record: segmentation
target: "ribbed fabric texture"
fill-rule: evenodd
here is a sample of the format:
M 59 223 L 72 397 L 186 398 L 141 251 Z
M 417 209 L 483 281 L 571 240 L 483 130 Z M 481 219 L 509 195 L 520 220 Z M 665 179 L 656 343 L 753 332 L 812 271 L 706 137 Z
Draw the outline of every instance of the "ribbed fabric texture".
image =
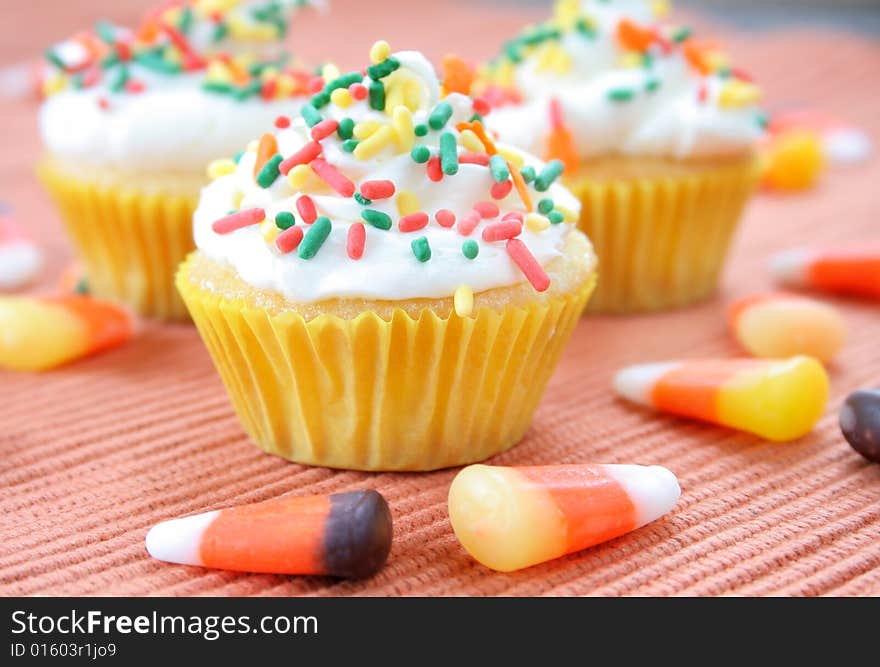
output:
M 767 254 L 797 244 L 877 237 L 876 184 L 880 178 L 880 159 L 868 165 L 833 170 L 814 193 L 781 197 L 760 195 L 749 208 L 734 243 L 719 296 L 693 309 L 657 315 L 581 319 L 522 443 L 491 461 L 500 464 L 590 462 L 662 464 L 678 474 L 683 494 L 672 514 L 634 533 L 577 554 L 512 574 L 492 573 L 470 559 L 453 536 L 446 513 L 446 495 L 455 470 L 426 473 L 351 473 L 295 465 L 265 454 L 246 438 L 205 348 L 192 325 L 146 325 L 138 339 L 126 347 L 42 376 L 0 374 L 0 594 L 248 595 L 880 595 L 880 466 L 867 463 L 842 440 L 835 420 L 841 401 L 850 390 L 880 385 L 880 317 L 877 304 L 835 298 L 851 330 L 851 340 L 831 369 L 833 396 L 826 414 L 812 435 L 789 445 L 769 444 L 747 435 L 651 413 L 618 402 L 609 392 L 611 377 L 621 365 L 664 358 L 738 354 L 722 318 L 726 300 L 770 285 L 765 268 Z M 353 583 L 321 578 L 238 574 L 157 563 L 146 555 L 143 540 L 150 525 L 167 518 L 273 497 L 285 492 L 318 493 L 374 487 L 388 497 L 395 523 L 393 548 L 387 566 L 371 580 Z M 880 57 L 879 46 L 847 35 L 814 32 L 760 34 L 728 40 L 739 64 L 754 73 L 767 89 L 769 107 L 812 101 L 880 134 L 880 100 L 873 94 Z M 39 151 L 33 129 L 34 108 L 0 103 L 9 143 L 1 155 L 4 193 L 47 249 L 50 263 L 42 288 L 52 285 L 70 254 L 55 213 L 30 171 Z M 484 57 L 517 24 L 538 15 L 508 11 L 493 24 L 489 4 L 473 10 L 462 2 L 439 14 L 430 31 L 450 36 L 450 46 L 465 54 L 470 39 Z M 380 35 L 407 48 L 419 43 L 413 28 L 368 14 L 362 42 L 339 41 L 342 62 L 359 63 L 371 39 Z M 346 22 L 320 21 L 325 33 L 302 31 L 304 56 L 322 52 L 307 40 L 333 40 Z M 461 21 L 467 11 L 481 12 L 475 24 Z M 349 4 L 340 0 L 333 9 L 345 11 Z

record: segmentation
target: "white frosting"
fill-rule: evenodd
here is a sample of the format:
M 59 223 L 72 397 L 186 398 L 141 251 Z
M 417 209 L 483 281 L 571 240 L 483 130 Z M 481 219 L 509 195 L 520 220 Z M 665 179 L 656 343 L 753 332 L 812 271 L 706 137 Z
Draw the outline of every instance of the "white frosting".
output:
M 756 119 L 756 107 L 721 108 L 714 102 L 725 82 L 718 76 L 703 77 L 690 68 L 680 48 L 664 55 L 657 47 L 652 47 L 653 64 L 650 69 L 622 66 L 620 60 L 625 52 L 616 37 L 617 24 L 624 17 L 646 26 L 654 22 L 647 2 L 640 0 L 603 2 L 587 0 L 582 3 L 583 9 L 595 22 L 595 37 L 589 38 L 575 31 L 564 33 L 558 44 L 571 58 L 571 69 L 563 74 L 539 68 L 536 56 L 525 57 L 515 68 L 515 84 L 525 98 L 522 104 L 499 107 L 486 117 L 487 125 L 504 141 L 541 155 L 545 153 L 546 138 L 551 129 L 548 109 L 551 98 L 558 99 L 566 125 L 572 132 L 579 156 L 586 158 L 613 153 L 683 158 L 738 153 L 748 150 L 763 133 Z M 623 102 L 609 100 L 608 92 L 615 89 L 631 89 L 637 91 L 633 99 Z M 659 87 L 652 92 L 644 91 L 647 79 L 659 81 Z M 705 101 L 699 99 L 700 86 L 705 86 Z
M 412 233 L 400 233 L 395 198 L 373 202 L 368 208 L 388 213 L 394 224 L 387 232 L 367 225 L 365 249 L 362 259 L 352 260 L 345 253 L 348 228 L 361 221 L 362 206 L 354 198 L 345 198 L 326 188 L 319 194 L 310 194 L 320 213 L 332 221 L 332 232 L 315 257 L 304 261 L 294 252 L 285 255 L 264 240 L 258 224 L 225 235 L 213 232 L 212 223 L 235 207 L 236 193 L 244 193 L 239 209 L 264 208 L 270 221 L 279 211 L 293 211 L 302 226 L 295 204 L 299 195 L 282 176 L 267 190 L 255 184 L 253 174 L 255 154 L 249 151 L 243 156 L 235 173 L 219 178 L 204 189 L 194 219 L 194 236 L 197 247 L 213 260 L 231 265 L 242 279 L 255 287 L 276 290 L 295 302 L 311 302 L 337 297 L 381 299 L 437 298 L 450 297 L 462 283 L 477 291 L 521 283 L 526 279 L 506 251 L 504 242 L 484 242 L 481 237 L 485 225 L 498 222 L 505 213 L 524 208 L 515 191 L 496 203 L 502 211 L 498 217 L 481 221 L 471 235 L 465 238 L 454 228 L 443 228 L 433 218 L 439 209 L 449 209 L 460 219 L 479 202 L 492 201 L 489 191 L 493 181 L 487 167 L 462 163 L 456 175 L 445 175 L 438 184 L 427 179 L 425 164 L 417 164 L 408 153 L 387 148 L 372 158 L 363 161 L 342 150 L 340 141 L 334 137 L 323 142 L 325 159 L 357 184 L 370 180 L 392 180 L 398 191 L 412 191 L 419 200 L 419 209 L 430 216 L 429 226 Z M 432 67 L 419 52 L 396 53 L 402 68 L 418 76 L 423 86 L 423 99 L 419 110 L 412 114 L 415 125 L 425 121 L 438 100 L 440 88 Z M 560 255 L 571 225 L 562 222 L 535 233 L 524 227 L 520 238 L 542 266 Z M 388 114 L 370 109 L 367 102 L 359 102 L 344 110 L 332 105 L 322 108 L 325 118 L 390 121 Z M 309 140 L 308 129 L 301 121 L 276 134 L 280 153 L 287 158 Z M 469 119 L 473 112 L 471 99 L 455 93 L 446 98 L 454 112 L 445 129 L 457 135 L 455 124 Z M 555 183 L 546 193 L 531 192 L 536 201 L 545 196 L 576 212 L 579 202 L 563 187 Z M 412 241 L 424 235 L 433 253 L 429 262 L 418 262 L 411 248 Z M 470 261 L 461 253 L 462 243 L 469 238 L 479 243 L 479 256 Z M 433 131 L 416 141 L 436 149 L 440 132 Z M 540 171 L 542 164 L 532 158 L 526 159 Z

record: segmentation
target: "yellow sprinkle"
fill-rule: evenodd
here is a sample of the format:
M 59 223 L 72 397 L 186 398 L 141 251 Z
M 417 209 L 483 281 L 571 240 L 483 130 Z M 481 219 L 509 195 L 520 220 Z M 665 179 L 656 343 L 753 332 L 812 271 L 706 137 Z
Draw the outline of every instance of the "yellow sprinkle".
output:
M 207 67 L 206 74 L 207 79 L 218 82 L 229 83 L 231 79 L 229 68 L 222 61 L 216 60 L 212 60 Z
M 391 54 L 391 48 L 387 41 L 379 40 L 373 44 L 369 52 L 369 57 L 372 63 L 377 63 L 382 62 L 388 58 Z
M 397 193 L 396 203 L 399 215 L 404 216 L 420 211 L 420 204 L 416 195 L 410 191 L 402 190 Z
M 260 232 L 264 239 L 268 243 L 273 243 L 278 235 L 280 231 L 272 220 L 266 219 L 260 225 Z
M 499 148 L 498 151 L 511 165 L 517 169 L 522 169 L 525 165 L 524 159 L 521 153 L 509 148 Z
M 422 88 L 419 82 L 414 78 L 406 81 L 403 86 L 403 93 L 405 105 L 412 111 L 416 111 L 420 108 L 422 95 Z
M 230 36 L 233 40 L 248 41 L 269 41 L 274 40 L 277 36 L 278 30 L 275 25 L 268 23 L 251 23 L 242 18 L 242 16 L 233 12 L 229 12 L 225 17 Z
M 403 85 L 386 82 L 386 104 L 385 109 L 386 113 L 390 113 L 394 108 L 405 104 L 404 93 L 404 89 Z M 387 76 L 386 81 L 391 78 Z
M 626 68 L 637 68 L 642 66 L 643 62 L 641 54 L 633 52 L 625 52 L 619 59 L 620 66 Z
M 460 317 L 467 317 L 471 315 L 473 310 L 473 291 L 468 285 L 461 285 L 456 290 L 454 294 L 454 305 L 456 314 Z
M 279 75 L 276 91 L 276 97 L 281 98 L 291 97 L 296 87 L 296 83 L 292 77 L 288 75 Z
M 539 71 L 551 70 L 557 73 L 565 73 L 571 69 L 571 59 L 567 52 L 558 44 L 553 42 L 549 42 L 541 46 L 538 51 L 536 62 L 536 69 Z
M 180 50 L 173 46 L 167 46 L 163 53 L 165 61 L 179 65 L 182 63 L 182 56 Z
M 551 67 L 553 71 L 559 74 L 564 74 L 569 72 L 572 67 L 572 61 L 570 56 L 566 51 L 560 48 L 557 51 L 552 63 Z
M 331 102 L 339 108 L 347 108 L 351 106 L 354 100 L 348 90 L 344 88 L 338 88 L 333 91 L 330 96 Z
M 275 67 L 270 66 L 265 68 L 260 74 L 260 78 L 263 82 L 274 78 L 279 75 L 279 70 Z
M 237 5 L 241 0 L 197 0 L 196 7 L 199 10 L 207 14 L 210 14 L 218 12 L 224 13 Z
M 481 153 L 485 152 L 485 147 L 475 133 L 472 130 L 466 129 L 461 132 L 460 137 L 462 146 L 467 150 L 473 152 Z
M 670 4 L 669 0 L 651 0 L 651 9 L 654 17 L 660 19 L 667 17 L 670 11 Z
M 759 88 L 749 83 L 737 80 L 730 80 L 722 89 L 718 96 L 718 105 L 722 108 L 740 108 L 752 105 L 758 102 L 761 97 L 761 92 Z
M 549 219 L 546 217 L 540 214 L 532 212 L 527 214 L 525 220 L 526 227 L 531 231 L 538 232 L 545 230 L 550 224 Z
M 399 106 L 394 109 L 393 116 L 393 122 L 397 143 L 402 151 L 410 151 L 415 142 L 414 126 L 411 111 L 405 106 Z
M 341 74 L 339 68 L 335 65 L 331 63 L 327 63 L 322 69 L 321 75 L 325 82 L 329 82 L 335 79 L 339 78 L 340 74 Z
M 565 222 L 571 223 L 576 221 L 578 217 L 575 211 L 563 205 L 555 204 L 554 209 L 560 212 L 563 216 Z
M 353 135 L 356 139 L 363 140 L 369 137 L 377 131 L 381 125 L 378 121 L 372 120 L 365 121 L 362 121 L 356 124 L 353 129 Z
M 728 55 L 720 51 L 713 51 L 707 54 L 706 61 L 712 72 L 731 67 L 731 62 Z
M 233 209 L 240 209 L 242 201 L 244 197 L 244 192 L 236 192 L 233 197 L 232 206 Z
M 360 142 L 354 149 L 353 154 L 357 159 L 364 160 L 372 157 L 392 143 L 395 137 L 395 132 L 390 125 L 384 125 L 366 139 Z
M 67 81 L 63 75 L 56 73 L 47 77 L 44 81 L 42 86 L 44 95 L 48 97 L 57 93 L 64 89 Z
M 495 83 L 500 86 L 506 88 L 510 88 L 514 86 L 515 80 L 515 67 L 513 63 L 507 60 L 503 60 L 495 69 L 492 77 Z
M 293 167 L 288 174 L 288 181 L 294 190 L 303 190 L 310 179 L 313 173 L 310 167 L 304 164 L 300 164 Z
M 554 10 L 554 20 L 558 27 L 565 31 L 573 29 L 580 13 L 580 0 L 559 0 L 556 4 Z
M 227 159 L 217 159 L 210 163 L 207 168 L 207 174 L 209 178 L 213 180 L 235 172 L 236 168 L 236 164 L 233 160 Z
M 161 17 L 163 21 L 173 26 L 177 26 L 181 15 L 182 9 L 179 7 L 173 7 L 162 12 Z

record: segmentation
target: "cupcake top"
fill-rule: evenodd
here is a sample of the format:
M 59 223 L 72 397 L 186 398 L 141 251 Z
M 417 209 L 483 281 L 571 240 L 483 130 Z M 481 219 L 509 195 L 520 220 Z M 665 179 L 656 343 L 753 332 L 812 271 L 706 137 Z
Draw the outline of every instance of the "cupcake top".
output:
M 503 140 L 541 155 L 561 156 L 566 162 L 612 154 L 678 158 L 704 158 L 750 153 L 766 125 L 765 115 L 755 106 L 761 94 L 748 75 L 732 66 L 714 44 L 696 39 L 687 28 L 661 25 L 656 10 L 666 4 L 640 0 L 558 0 L 552 20 L 529 28 L 505 44 L 502 54 L 485 67 L 477 88 L 494 108 L 486 123 Z
M 275 290 L 294 302 L 307 303 L 335 298 L 391 300 L 452 297 L 462 288 L 471 293 L 530 281 L 538 292 L 549 288 L 548 262 L 561 256 L 580 204 L 557 180 L 563 165 L 558 161 L 545 164 L 521 151 L 495 145 L 484 130 L 478 112 L 486 110 L 467 95 L 443 89 L 431 64 L 419 52 L 405 51 L 392 55 L 386 42 L 377 42 L 371 51 L 371 66 L 329 80 L 287 128 L 265 134 L 236 159 L 216 167 L 217 179 L 204 189 L 194 219 L 194 238 L 199 249 L 211 259 L 232 267 L 241 279 L 255 287 Z
M 40 129 L 45 147 L 51 154 L 84 167 L 107 168 L 124 172 L 199 173 L 211 159 L 230 154 L 279 115 L 306 98 L 312 88 L 323 83 L 316 75 L 292 64 L 283 47 L 290 17 L 307 0 L 176 0 L 150 13 L 135 31 L 100 21 L 92 32 L 83 32 L 46 50 L 47 65 L 42 82 L 46 99 L 40 110 Z

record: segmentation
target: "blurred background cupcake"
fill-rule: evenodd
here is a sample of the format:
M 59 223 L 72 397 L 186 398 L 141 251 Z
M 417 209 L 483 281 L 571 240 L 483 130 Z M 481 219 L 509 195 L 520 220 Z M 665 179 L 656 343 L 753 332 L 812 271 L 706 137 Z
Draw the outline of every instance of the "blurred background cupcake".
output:
M 418 52 L 391 53 L 387 43 L 373 45 L 370 67 L 329 79 L 292 127 L 266 134 L 242 156 L 234 173 L 221 176 L 204 189 L 193 223 L 197 249 L 182 267 L 176 282 L 220 373 L 246 431 L 264 450 L 297 462 L 341 468 L 427 470 L 481 460 L 513 446 L 525 433 L 545 386 L 595 284 L 595 258 L 588 239 L 574 227 L 579 203 L 557 180 L 558 171 L 521 152 L 496 146 L 482 128 L 472 98 L 441 86 L 431 64 Z
M 687 305 L 709 295 L 717 286 L 729 243 L 757 176 L 756 145 L 767 121 L 756 105 L 761 94 L 748 75 L 734 67 L 716 45 L 693 36 L 688 28 L 661 24 L 668 3 L 633 0 L 560 0 L 550 21 L 528 28 L 505 44 L 501 55 L 484 67 L 476 89 L 493 107 L 485 121 L 499 139 L 565 165 L 565 181 L 582 203 L 580 225 L 593 241 L 600 260 L 601 280 L 589 309 L 606 313 L 658 310 Z
M 246 141 L 278 119 L 283 124 L 307 96 L 314 75 L 293 64 L 283 45 L 292 13 L 306 3 L 301 0 L 196 0 L 166 3 L 149 14 L 135 31 L 104 22 L 48 49 L 42 83 L 45 99 L 38 117 L 45 155 L 39 167 L 40 176 L 59 208 L 95 295 L 124 302 L 143 315 L 166 319 L 185 319 L 186 311 L 173 285 L 174 271 L 192 247 L 191 222 L 200 187 L 207 182 L 206 169 L 215 172 L 235 168 L 229 160 L 210 163 L 233 155 Z

